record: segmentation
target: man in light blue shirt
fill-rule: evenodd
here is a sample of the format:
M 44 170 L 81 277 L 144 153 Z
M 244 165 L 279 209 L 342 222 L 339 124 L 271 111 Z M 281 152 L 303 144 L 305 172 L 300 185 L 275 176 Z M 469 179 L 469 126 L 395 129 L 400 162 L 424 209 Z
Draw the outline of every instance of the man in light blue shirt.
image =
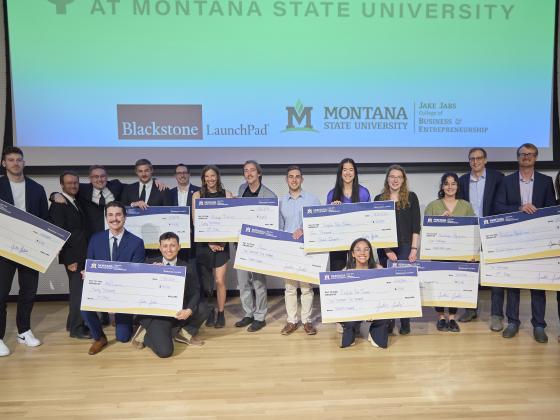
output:
M 287 170 L 286 180 L 289 188 L 289 194 L 281 198 L 279 203 L 280 209 L 280 229 L 284 231 L 293 233 L 293 239 L 299 239 L 303 234 L 303 229 L 302 211 L 303 207 L 320 205 L 318 198 L 311 194 L 303 191 L 301 186 L 303 182 L 302 170 L 296 165 L 291 165 Z M 313 301 L 313 289 L 311 284 L 287 279 L 285 281 L 285 299 L 287 314 L 287 323 L 281 331 L 281 335 L 288 335 L 296 331 L 299 326 L 297 314 L 298 303 L 297 300 L 297 288 L 300 287 L 301 291 L 301 319 L 305 332 L 309 335 L 314 335 L 318 332 L 311 322 L 311 317 Z

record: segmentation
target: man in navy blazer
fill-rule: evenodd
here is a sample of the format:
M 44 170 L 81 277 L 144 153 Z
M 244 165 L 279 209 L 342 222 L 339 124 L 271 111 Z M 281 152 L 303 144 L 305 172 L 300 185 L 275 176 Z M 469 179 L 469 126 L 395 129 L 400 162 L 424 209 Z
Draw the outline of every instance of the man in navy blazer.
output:
M 494 214 L 494 204 L 496 192 L 504 176 L 501 172 L 486 168 L 487 160 L 487 154 L 486 150 L 480 147 L 475 147 L 470 150 L 468 155 L 471 171 L 463 175 L 459 178 L 459 185 L 461 196 L 466 200 L 470 202 L 478 218 Z M 494 331 L 500 331 L 503 329 L 502 322 L 503 317 L 504 289 L 496 287 L 491 290 L 491 319 L 490 328 Z M 459 319 L 460 322 L 468 322 L 477 318 L 477 308 L 473 309 L 466 309 Z
M 518 148 L 517 153 L 519 170 L 505 177 L 498 189 L 495 205 L 496 213 L 499 214 L 522 211 L 532 215 L 537 209 L 555 205 L 555 196 L 552 178 L 535 171 L 535 165 L 538 155 L 538 148 L 530 143 L 525 143 Z M 531 299 L 532 317 L 531 321 L 535 340 L 540 343 L 546 343 L 548 338 L 544 330 L 546 326 L 545 317 L 546 295 L 544 290 L 531 290 Z M 508 325 L 502 334 L 504 338 L 513 338 L 517 333 L 520 325 L 519 314 L 520 289 L 508 289 L 507 295 L 506 314 L 508 318 Z
M 31 314 L 38 286 L 39 272 L 0 256 L 0 357 L 9 355 L 10 351 L 3 341 L 6 327 L 6 306 L 15 273 L 18 270 L 19 293 L 16 317 L 16 322 L 18 331 L 17 342 L 33 347 L 38 346 L 42 343 L 31 332 Z M 6 176 L 0 177 L 0 199 L 24 211 L 46 220 L 48 216 L 48 208 L 45 190 L 41 185 L 24 175 L 25 160 L 22 150 L 16 147 L 7 147 L 2 154 L 1 163 L 6 171 Z
M 126 210 L 121 203 L 114 201 L 107 204 L 105 208 L 106 219 L 109 229 L 93 235 L 89 242 L 87 253 L 87 258 L 97 260 L 143 263 L 145 259 L 144 242 L 139 238 L 125 230 Z M 107 345 L 107 339 L 103 331 L 101 323 L 95 312 L 87 311 L 82 311 L 82 316 L 89 328 L 91 336 L 95 340 L 88 352 L 91 356 L 98 353 Z M 116 330 L 116 339 L 121 342 L 127 342 L 131 339 L 133 315 L 129 314 L 115 314 Z

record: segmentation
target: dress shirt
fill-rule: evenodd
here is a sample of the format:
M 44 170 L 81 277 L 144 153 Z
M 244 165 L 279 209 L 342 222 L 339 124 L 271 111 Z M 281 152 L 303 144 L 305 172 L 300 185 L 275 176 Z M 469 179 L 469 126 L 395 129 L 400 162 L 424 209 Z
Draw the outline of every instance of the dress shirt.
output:
M 76 198 L 71 196 L 68 194 L 64 192 L 61 192 L 61 194 L 76 208 L 79 212 L 80 210 L 77 205 Z
M 26 192 L 25 185 L 26 187 L 25 181 L 19 182 L 14 182 L 10 181 L 9 180 L 15 207 L 21 210 L 26 211 Z
M 475 178 L 471 171 L 470 177 L 469 188 L 469 200 L 475 212 L 478 217 L 483 217 L 483 203 L 484 193 L 486 178 L 486 169 L 483 173 L 479 178 Z
M 121 245 L 120 244 L 122 238 L 124 234 L 124 228 L 118 235 L 114 236 L 109 229 L 109 248 L 110 252 L 111 260 L 113 260 L 112 250 L 113 246 L 113 238 L 116 237 L 117 239 L 117 247 Z
M 319 199 L 313 195 L 304 191 L 300 191 L 299 197 L 294 198 L 289 194 L 281 198 L 279 203 L 280 211 L 280 230 L 292 233 L 303 226 L 302 217 L 302 211 L 303 207 L 320 205 Z
M 105 187 L 103 190 L 99 190 L 95 188 L 93 188 L 92 197 L 92 202 L 99 205 L 100 195 L 101 195 L 101 191 L 103 192 L 103 196 L 105 200 L 105 203 L 109 203 L 115 200 L 114 196 L 109 189 L 109 188 Z
M 190 183 L 189 183 L 184 191 L 183 192 L 179 186 L 177 187 L 178 201 L 178 206 L 187 206 L 188 196 L 189 191 L 190 187 Z
M 520 193 L 522 205 L 529 203 L 532 203 L 532 199 L 534 179 L 534 171 L 531 176 L 529 180 L 524 180 L 520 171 L 519 176 Z
M 169 260 L 169 261 L 164 258 L 162 258 L 162 262 L 164 266 L 165 265 L 176 266 L 177 264 L 177 257 L 173 260 Z
M 144 185 L 146 186 L 145 193 L 145 202 L 147 203 L 149 199 L 152 187 L 153 187 L 153 179 L 151 179 L 148 183 L 144 184 L 141 182 L 139 182 L 139 187 L 138 196 L 140 197 Z

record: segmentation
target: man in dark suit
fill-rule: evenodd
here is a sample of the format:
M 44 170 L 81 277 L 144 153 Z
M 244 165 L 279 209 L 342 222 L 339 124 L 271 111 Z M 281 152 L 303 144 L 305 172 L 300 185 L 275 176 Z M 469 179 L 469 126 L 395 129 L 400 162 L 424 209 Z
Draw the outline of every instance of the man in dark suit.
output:
M 494 214 L 494 202 L 497 189 L 502 180 L 504 175 L 498 171 L 486 168 L 487 160 L 487 154 L 486 150 L 480 147 L 475 147 L 470 150 L 468 155 L 471 171 L 465 174 L 459 178 L 459 187 L 462 198 L 470 202 L 475 212 L 477 217 L 484 217 Z M 494 331 L 500 331 L 503 329 L 502 322 L 503 317 L 504 289 L 496 287 L 491 291 L 491 317 L 490 328 Z M 477 318 L 477 308 L 473 309 L 466 309 L 459 319 L 460 322 L 468 322 Z
M 66 327 L 72 338 L 89 338 L 80 311 L 83 282 L 80 272 L 84 269 L 88 242 L 86 228 L 86 219 L 82 208 L 76 197 L 79 187 L 79 176 L 73 171 L 65 171 L 60 176 L 60 184 L 62 188 L 62 194 L 67 203 L 63 204 L 52 202 L 49 211 L 49 217 L 52 223 L 71 233 L 71 235 L 59 254 L 59 263 L 64 265 L 69 281 L 69 312 Z
M 161 191 L 156 188 L 153 177 L 153 167 L 150 161 L 146 159 L 140 159 L 135 164 L 135 172 L 139 181 L 128 185 L 124 187 L 121 197 L 121 202 L 126 206 L 138 207 L 145 210 L 148 206 L 168 206 L 172 205 L 169 192 L 168 190 Z
M 18 331 L 17 342 L 33 347 L 38 346 L 42 343 L 33 334 L 31 330 L 31 314 L 38 286 L 38 272 L 34 270 L 0 256 L 0 356 L 6 356 L 11 353 L 3 341 L 6 327 L 6 305 L 15 272 L 18 271 L 19 293 L 16 317 L 16 322 Z M 2 154 L 1 163 L 6 171 L 6 176 L 0 177 L 0 199 L 24 211 L 46 220 L 48 216 L 48 209 L 47 200 L 44 188 L 36 182 L 24 175 L 25 160 L 22 150 L 16 147 L 7 147 Z
M 160 358 L 170 357 L 173 352 L 173 340 L 194 346 L 200 346 L 205 343 L 196 337 L 200 327 L 208 315 L 209 310 L 205 300 L 200 301 L 200 286 L 192 265 L 178 258 L 180 246 L 178 236 L 172 232 L 166 232 L 160 236 L 159 240 L 161 256 L 149 262 L 157 264 L 183 266 L 187 267 L 183 304 L 183 309 L 176 313 L 176 318 L 156 316 L 138 316 L 140 325 L 132 341 L 133 346 L 139 349 L 149 347 Z
M 552 178 L 535 171 L 535 165 L 538 155 L 538 148 L 530 143 L 525 143 L 518 148 L 517 153 L 519 170 L 504 178 L 496 195 L 495 208 L 497 214 L 521 211 L 530 214 L 536 213 L 536 209 L 555 205 L 555 196 Z M 546 326 L 545 317 L 546 295 L 544 290 L 535 290 L 531 289 L 532 326 L 535 340 L 540 343 L 546 343 L 548 338 L 544 330 Z M 504 338 L 513 338 L 517 333 L 520 325 L 519 314 L 520 289 L 507 289 L 507 295 L 506 314 L 508 318 L 508 325 L 502 334 Z
M 90 240 L 87 251 L 87 258 L 97 260 L 143 263 L 145 258 L 144 244 L 142 240 L 131 233 L 125 230 L 126 211 L 124 205 L 118 202 L 111 202 L 106 205 L 105 209 L 106 221 L 110 229 L 94 234 Z M 91 346 L 88 353 L 92 355 L 99 353 L 107 343 L 107 339 L 103 331 L 101 323 L 95 312 L 87 311 L 82 311 L 82 316 L 89 328 L 91 336 L 95 341 Z M 129 314 L 115 314 L 116 330 L 116 337 L 119 342 L 128 342 L 132 335 L 132 326 L 133 316 Z

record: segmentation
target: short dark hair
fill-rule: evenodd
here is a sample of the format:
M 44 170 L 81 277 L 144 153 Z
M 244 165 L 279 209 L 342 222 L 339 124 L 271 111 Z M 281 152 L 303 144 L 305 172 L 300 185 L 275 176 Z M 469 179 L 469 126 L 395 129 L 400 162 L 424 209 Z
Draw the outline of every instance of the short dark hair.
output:
M 91 165 L 88 169 L 88 174 L 91 174 L 94 170 L 101 169 L 107 172 L 105 167 L 103 165 L 93 164 L 95 165 Z
M 107 215 L 107 209 L 111 207 L 117 207 L 121 209 L 123 213 L 123 214 L 126 218 L 126 209 L 124 205 L 120 202 L 115 200 L 116 201 L 112 201 L 106 204 L 105 209 L 105 215 Z
M 175 172 L 177 169 L 177 168 L 181 167 L 185 167 L 187 171 L 188 174 L 190 174 L 190 169 L 186 164 L 182 163 L 177 163 L 175 167 Z
M 61 186 L 63 183 L 64 177 L 67 175 L 75 176 L 79 181 L 79 176 L 75 171 L 71 170 L 66 170 L 62 172 L 62 173 L 59 177 L 59 182 Z
M 166 232 L 162 234 L 161 234 L 159 238 L 159 241 L 160 243 L 165 240 L 175 239 L 180 244 L 179 237 L 176 233 L 172 232 Z
M 455 195 L 456 200 L 457 199 L 461 199 L 462 198 L 459 185 L 459 178 L 457 174 L 453 172 L 447 172 L 442 175 L 440 182 L 440 187 L 438 193 L 438 197 L 439 199 L 443 199 L 445 197 L 445 193 L 443 187 L 448 177 L 452 177 L 457 184 L 457 191 Z
M 286 175 L 288 175 L 290 171 L 297 170 L 299 171 L 302 176 L 304 174 L 299 166 L 294 164 L 289 166 L 288 167 L 286 171 Z
M 140 159 L 136 161 L 134 167 L 135 165 L 135 169 L 139 167 L 139 166 L 146 165 L 150 165 L 148 166 L 152 167 L 152 163 L 147 159 Z
M 17 154 L 21 155 L 22 159 L 24 156 L 23 152 L 20 148 L 13 146 L 8 146 L 3 150 L 1 160 L 5 160 L 5 157 L 9 154 Z
M 531 143 L 523 143 L 522 145 L 518 147 L 517 152 L 517 156 L 519 156 L 520 150 L 523 148 L 533 149 L 538 157 L 538 147 L 535 145 Z
M 468 153 L 468 157 L 470 158 L 470 156 L 473 152 L 477 151 L 481 151 L 482 152 L 485 159 L 487 158 L 487 153 L 485 149 L 481 147 L 474 147 L 470 149 Z

